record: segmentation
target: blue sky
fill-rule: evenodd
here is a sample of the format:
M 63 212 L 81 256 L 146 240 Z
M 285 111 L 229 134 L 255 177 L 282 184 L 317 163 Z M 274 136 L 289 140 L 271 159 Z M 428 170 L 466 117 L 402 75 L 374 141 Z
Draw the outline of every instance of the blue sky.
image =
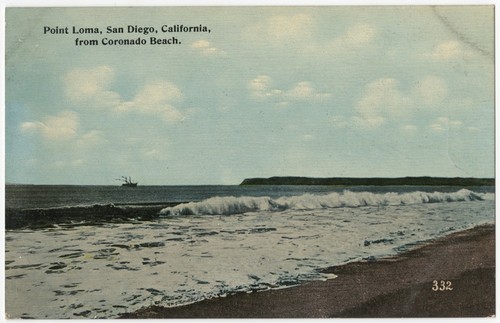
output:
M 217 7 L 6 9 L 6 182 L 43 184 L 117 184 L 114 179 L 122 175 L 129 175 L 142 184 L 237 184 L 245 178 L 294 175 L 321 177 L 341 176 L 358 177 L 435 176 L 494 177 L 494 34 L 492 6 L 334 7 Z M 157 34 L 158 38 L 176 36 L 183 43 L 169 46 L 74 46 L 75 35 L 43 35 L 43 26 L 99 27 L 136 25 L 160 27 L 165 24 L 207 25 L 211 33 Z M 80 38 L 147 38 L 151 35 L 123 34 L 119 35 L 85 35 Z

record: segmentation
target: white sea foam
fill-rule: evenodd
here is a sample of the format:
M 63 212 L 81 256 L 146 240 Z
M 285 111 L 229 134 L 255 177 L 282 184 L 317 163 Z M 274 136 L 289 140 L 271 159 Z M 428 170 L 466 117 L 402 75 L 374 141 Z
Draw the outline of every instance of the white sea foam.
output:
M 347 190 L 341 193 L 336 192 L 324 195 L 306 194 L 298 196 L 281 197 L 276 199 L 268 197 L 252 197 L 248 196 L 238 197 L 231 196 L 227 197 L 213 197 L 200 202 L 193 202 L 181 204 L 174 207 L 169 207 L 161 210 L 160 214 L 166 216 L 197 215 L 226 215 L 241 214 L 249 212 L 264 211 L 305 210 L 310 210 L 327 208 L 377 206 L 414 205 L 412 204 L 489 200 L 494 199 L 494 194 L 488 193 L 477 193 L 466 189 L 462 189 L 458 191 L 449 193 L 443 192 L 423 192 L 419 191 L 407 193 L 399 193 L 391 192 L 387 193 L 353 192 Z
M 494 194 L 462 190 L 451 193 L 375 193 L 344 191 L 339 193 L 311 194 L 284 197 L 217 197 L 200 202 L 181 205 L 177 208 L 179 214 L 235 214 L 231 216 L 168 216 L 150 221 L 139 221 L 120 223 L 106 223 L 96 226 L 54 227 L 32 230 L 6 230 L 5 247 L 5 273 L 6 314 L 11 318 L 59 319 L 64 318 L 116 318 L 122 313 L 152 305 L 179 306 L 214 297 L 222 297 L 235 293 L 289 287 L 306 281 L 331 279 L 320 269 L 363 259 L 370 259 L 394 255 L 424 241 L 432 240 L 450 233 L 489 223 L 494 223 Z

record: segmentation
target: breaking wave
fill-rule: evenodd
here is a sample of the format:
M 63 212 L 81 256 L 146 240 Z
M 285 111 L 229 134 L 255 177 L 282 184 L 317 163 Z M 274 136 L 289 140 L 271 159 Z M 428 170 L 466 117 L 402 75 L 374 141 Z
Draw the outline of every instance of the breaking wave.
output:
M 345 191 L 340 193 L 320 194 L 306 194 L 298 196 L 287 196 L 278 198 L 247 196 L 236 197 L 232 196 L 214 197 L 199 202 L 180 203 L 168 202 L 162 203 L 110 204 L 81 205 L 46 208 L 23 209 L 11 208 L 5 208 L 5 225 L 8 230 L 12 229 L 29 228 L 36 229 L 52 227 L 56 225 L 100 225 L 113 222 L 146 221 L 154 220 L 160 217 L 168 217 L 198 215 L 231 215 L 262 211 L 275 212 L 290 210 L 307 210 L 331 208 L 400 205 L 409 205 L 413 204 L 470 201 L 494 200 L 494 193 L 478 193 L 465 189 L 450 193 L 433 192 L 383 193 L 359 192 Z
M 396 192 L 383 193 L 359 192 L 345 191 L 341 193 L 332 193 L 325 195 L 320 195 L 306 194 L 298 196 L 282 197 L 275 199 L 268 197 L 252 197 L 248 196 L 238 197 L 213 197 L 200 202 L 193 202 L 180 204 L 176 206 L 164 208 L 160 212 L 160 216 L 203 215 L 225 215 L 242 214 L 247 212 L 266 211 L 305 210 L 348 207 L 352 208 L 370 206 L 408 205 L 426 203 L 435 203 L 469 201 L 478 201 L 494 199 L 494 193 L 478 193 L 465 189 L 458 190 L 460 191 L 450 193 L 438 192 L 426 192 L 394 193 Z
M 55 224 L 74 223 L 94 225 L 98 223 L 119 222 L 134 220 L 152 220 L 158 217 L 158 212 L 173 203 L 164 203 L 162 204 L 147 204 L 125 205 L 103 204 L 67 206 L 48 208 L 21 209 L 11 208 L 6 208 L 5 213 L 5 221 L 6 229 L 33 228 L 37 229 L 42 228 L 53 227 Z

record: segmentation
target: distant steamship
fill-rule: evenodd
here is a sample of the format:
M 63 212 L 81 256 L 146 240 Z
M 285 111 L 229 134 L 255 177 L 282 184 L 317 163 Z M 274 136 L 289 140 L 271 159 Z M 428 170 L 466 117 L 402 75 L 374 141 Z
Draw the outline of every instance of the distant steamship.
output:
M 122 187 L 137 187 L 138 183 L 136 182 L 132 182 L 132 180 L 130 176 L 128 178 L 125 176 L 120 177 L 122 178 L 116 179 L 123 182 L 122 185 Z

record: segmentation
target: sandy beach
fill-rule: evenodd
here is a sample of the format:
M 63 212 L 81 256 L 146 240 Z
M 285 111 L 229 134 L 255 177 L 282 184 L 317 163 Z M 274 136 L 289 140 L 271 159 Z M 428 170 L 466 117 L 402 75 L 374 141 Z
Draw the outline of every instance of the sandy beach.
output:
M 144 308 L 133 313 L 124 314 L 121 318 L 290 318 L 373 317 L 483 317 L 495 315 L 495 229 L 491 224 L 452 234 L 394 257 L 365 262 L 350 263 L 342 266 L 327 268 L 324 272 L 337 274 L 337 278 L 325 281 L 315 281 L 291 288 L 250 293 L 242 293 L 222 298 L 211 299 L 185 306 L 170 308 L 155 306 Z

